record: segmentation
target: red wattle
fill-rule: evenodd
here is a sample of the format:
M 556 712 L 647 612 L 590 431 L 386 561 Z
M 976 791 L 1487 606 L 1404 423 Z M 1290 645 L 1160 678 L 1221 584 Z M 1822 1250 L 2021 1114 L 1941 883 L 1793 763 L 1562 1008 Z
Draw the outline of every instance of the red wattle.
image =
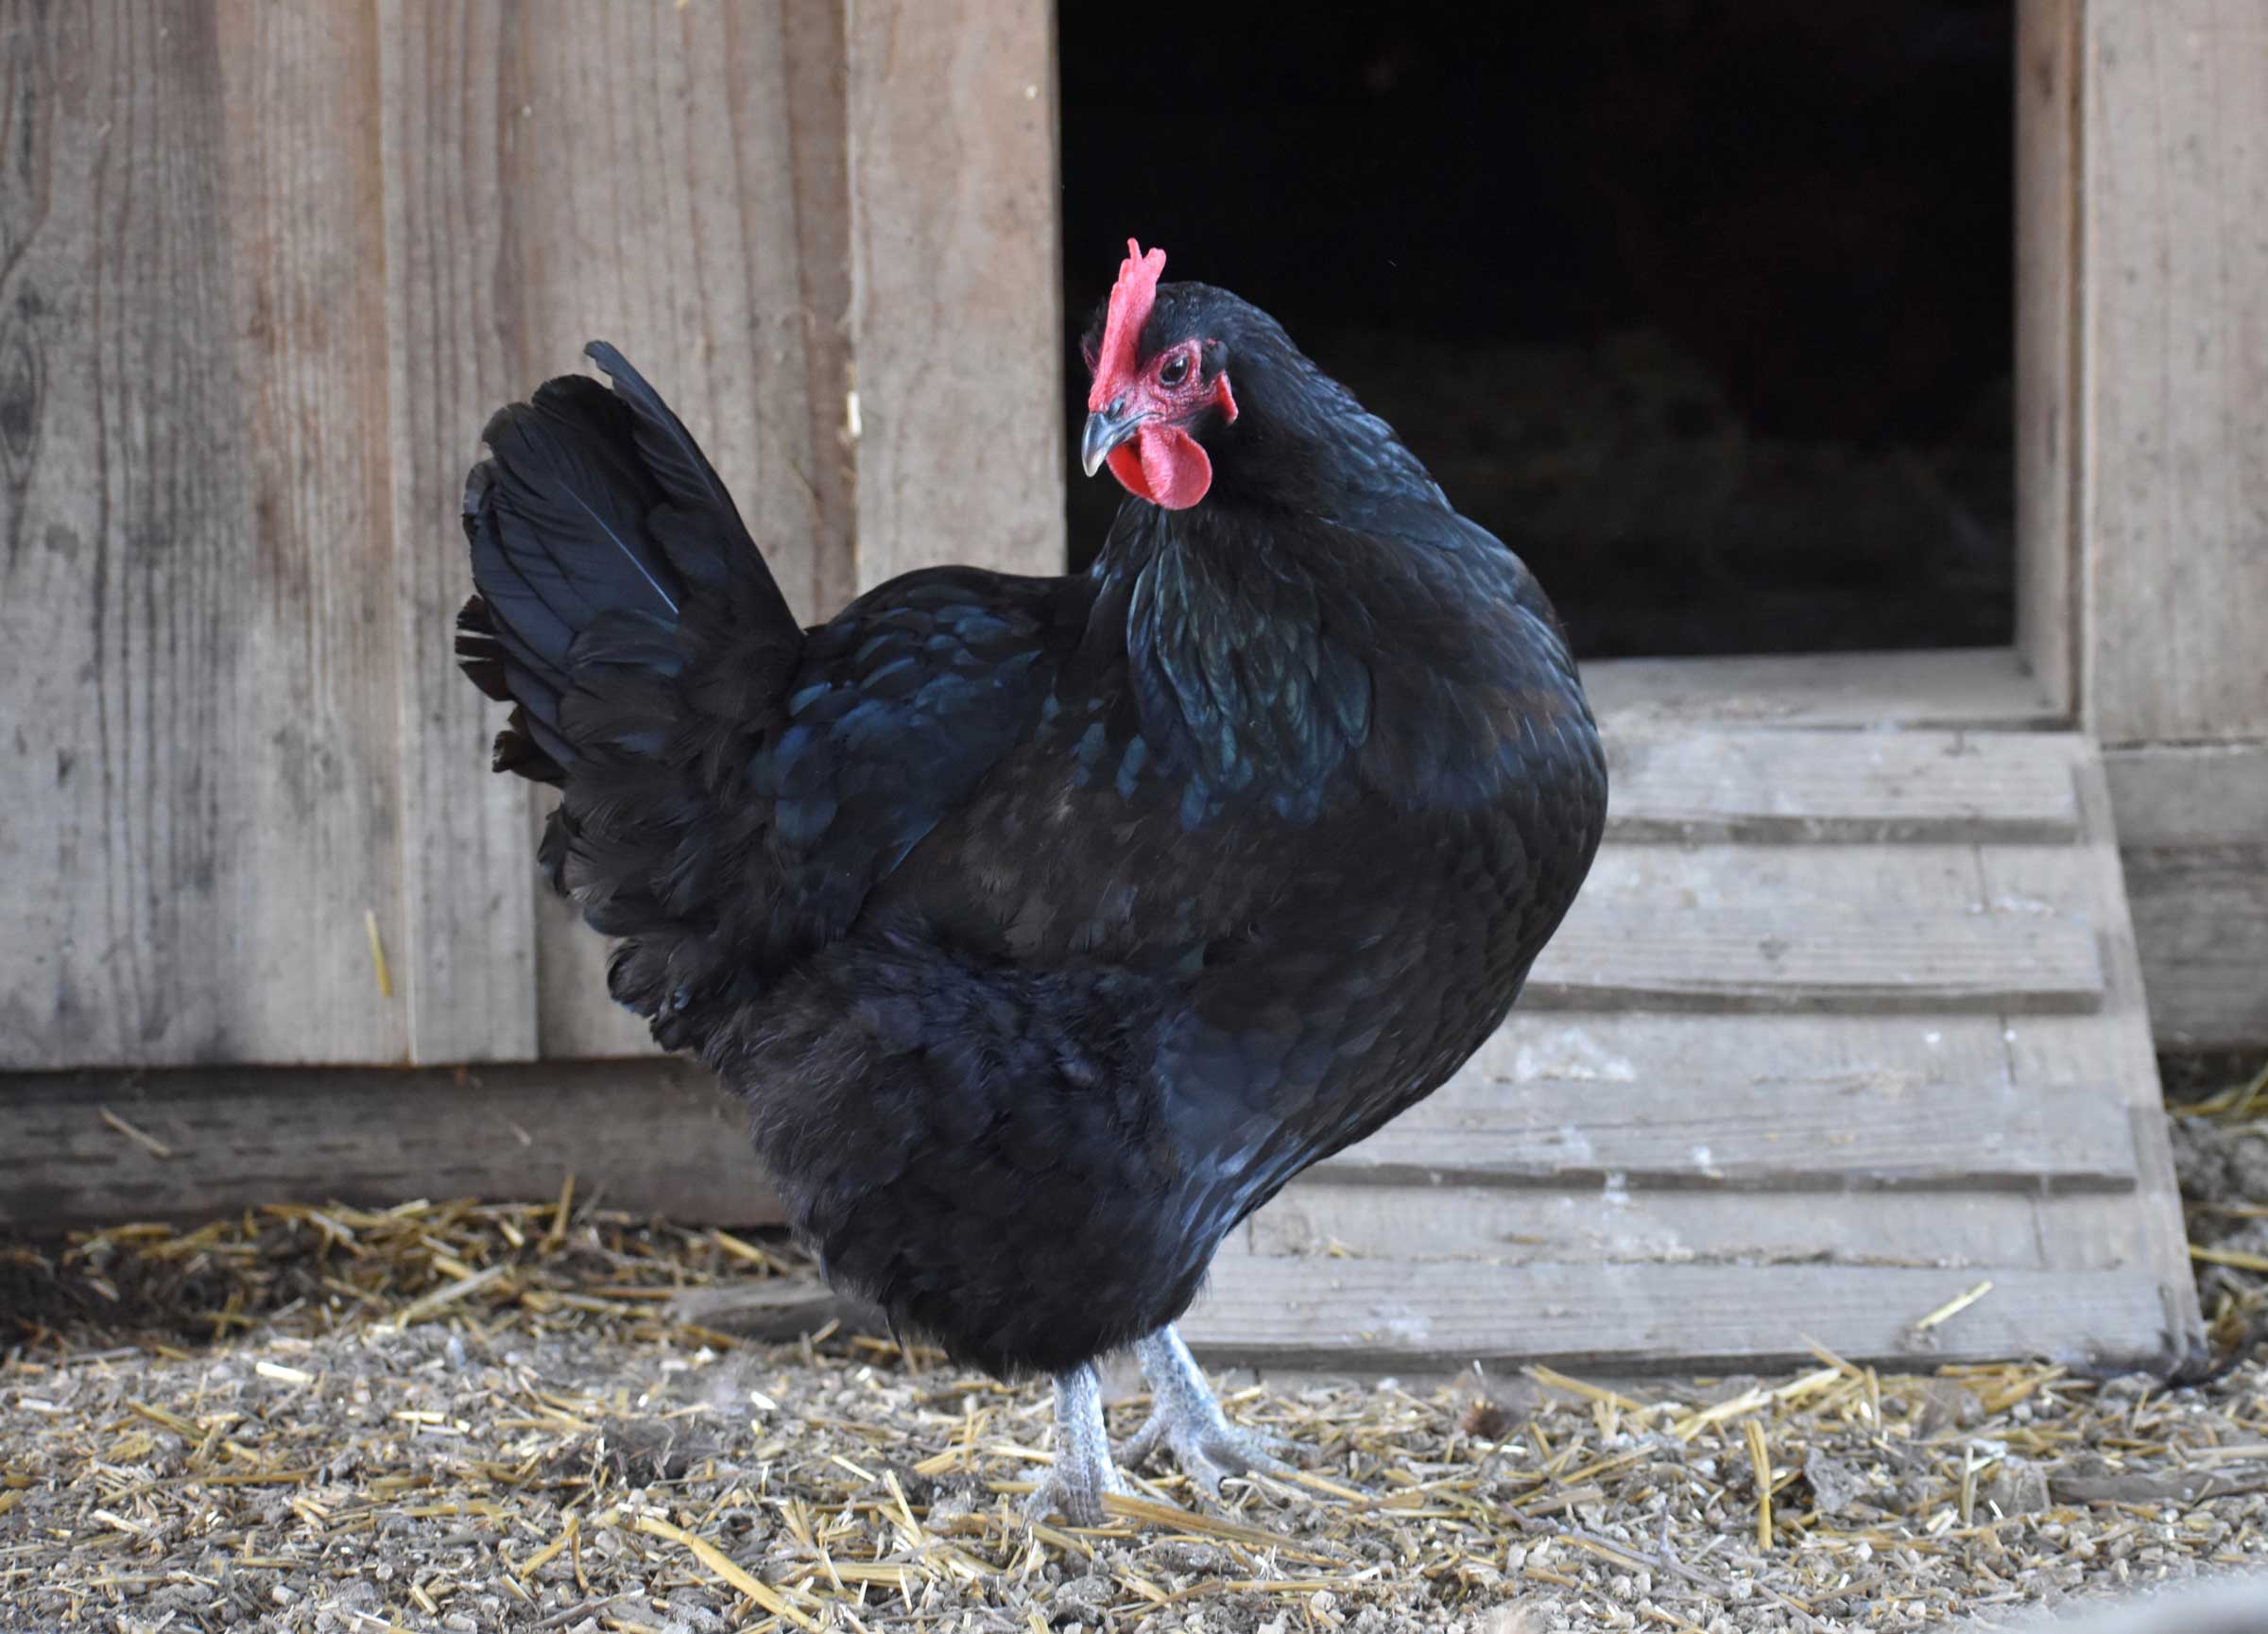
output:
M 1107 458 L 1112 473 L 1129 492 L 1170 510 L 1187 508 L 1201 501 L 1211 483 L 1211 460 L 1201 446 L 1177 427 L 1144 425 L 1131 439 L 1112 449 Z

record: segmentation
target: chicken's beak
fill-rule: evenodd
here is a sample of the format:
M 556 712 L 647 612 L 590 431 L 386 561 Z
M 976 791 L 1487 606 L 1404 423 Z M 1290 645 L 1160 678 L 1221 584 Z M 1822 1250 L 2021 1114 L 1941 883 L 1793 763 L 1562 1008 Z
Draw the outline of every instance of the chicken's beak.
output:
M 1112 450 L 1131 438 L 1147 416 L 1138 412 L 1129 412 L 1123 401 L 1090 414 L 1085 425 L 1081 445 L 1081 461 L 1085 475 L 1093 476 Z

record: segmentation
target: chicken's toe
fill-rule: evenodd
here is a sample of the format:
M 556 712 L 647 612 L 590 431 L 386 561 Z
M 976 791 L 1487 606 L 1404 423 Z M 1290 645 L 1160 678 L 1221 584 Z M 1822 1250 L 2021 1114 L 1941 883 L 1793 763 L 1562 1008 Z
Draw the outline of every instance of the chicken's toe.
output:
M 1161 1446 L 1171 1451 L 1181 1471 L 1206 1495 L 1218 1500 L 1224 1478 L 1259 1472 L 1280 1476 L 1295 1476 L 1299 1447 L 1282 1437 L 1235 1425 L 1227 1419 L 1196 1363 L 1171 1326 L 1137 1343 L 1137 1353 L 1152 1389 L 1154 1410 L 1119 1454 L 1129 1469 L 1143 1463 Z
M 1161 1446 L 1170 1451 L 1182 1472 L 1209 1497 L 1219 1499 L 1221 1482 L 1228 1476 L 1259 1472 L 1283 1477 L 1297 1475 L 1297 1466 L 1289 1459 L 1300 1450 L 1285 1438 L 1235 1425 L 1217 1414 L 1210 1420 L 1170 1416 L 1160 1410 L 1153 1415 L 1121 1451 L 1121 1456 L 1129 1469 L 1146 1460 Z

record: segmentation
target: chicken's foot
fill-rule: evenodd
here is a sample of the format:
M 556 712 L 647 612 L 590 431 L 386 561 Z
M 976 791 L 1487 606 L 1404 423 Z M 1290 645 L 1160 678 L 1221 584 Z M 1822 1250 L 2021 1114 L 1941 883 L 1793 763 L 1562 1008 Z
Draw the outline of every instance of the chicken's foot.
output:
M 1224 1477 L 1260 1471 L 1282 1476 L 1296 1473 L 1287 1458 L 1297 1451 L 1292 1442 L 1228 1422 L 1203 1373 L 1175 1328 L 1171 1324 L 1137 1342 L 1134 1350 L 1152 1392 L 1153 1409 L 1147 1420 L 1120 1453 L 1127 1468 L 1139 1467 L 1160 1444 L 1170 1449 L 1182 1471 L 1207 1496 L 1218 1500 Z
M 1024 1514 L 1035 1522 L 1059 1512 L 1074 1525 L 1095 1526 L 1104 1521 L 1103 1499 L 1107 1493 L 1126 1493 L 1129 1488 L 1112 1460 L 1096 1369 L 1091 1362 L 1054 1377 L 1056 1440 L 1053 1465 L 1025 1502 Z

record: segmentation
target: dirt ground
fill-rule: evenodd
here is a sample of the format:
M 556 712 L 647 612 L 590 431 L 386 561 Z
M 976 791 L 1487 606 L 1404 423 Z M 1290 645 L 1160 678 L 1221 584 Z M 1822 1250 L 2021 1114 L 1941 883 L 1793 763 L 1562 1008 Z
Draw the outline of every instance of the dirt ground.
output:
M 791 1291 L 807 1272 L 783 1246 L 555 1204 L 265 1211 L 188 1232 L 129 1227 L 62 1244 L 0 1244 L 0 1313 L 17 1325 L 0 1366 L 0 1630 L 652 1630 L 692 1634 L 764 1629 L 1305 1631 L 1901 1628 L 1969 1615 L 1999 1627 L 2047 1603 L 2268 1561 L 2268 1081 L 2254 1080 L 2177 1121 L 2206 1298 L 2225 1363 L 2212 1378 L 2174 1389 L 2148 1378 L 2088 1379 L 2035 1364 L 1887 1377 L 1827 1355 L 1789 1376 L 1606 1384 L 1550 1373 L 1430 1380 L 1230 1379 L 1232 1411 L 1309 1445 L 1315 1461 L 1299 1482 L 1230 1483 L 1228 1510 L 1188 1512 L 1195 1495 L 1161 1469 L 1107 1529 L 1026 1528 L 1015 1505 L 1047 1450 L 1045 1391 L 995 1385 L 885 1340 L 836 1331 L 785 1345 L 736 1338 L 695 1320 L 727 1285 Z M 1137 1379 L 1120 1378 L 1113 1426 L 1128 1433 L 1143 1411 Z

